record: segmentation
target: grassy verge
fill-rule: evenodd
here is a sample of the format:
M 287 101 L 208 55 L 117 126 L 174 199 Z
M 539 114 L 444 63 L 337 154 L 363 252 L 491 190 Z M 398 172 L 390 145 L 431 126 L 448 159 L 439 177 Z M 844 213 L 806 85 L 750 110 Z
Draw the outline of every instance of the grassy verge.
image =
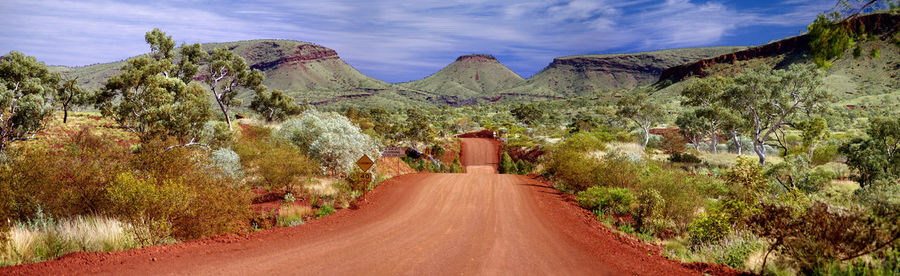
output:
M 16 222 L 8 233 L 9 239 L 6 245 L 0 253 L 0 266 L 16 265 L 53 259 L 68 253 L 79 251 L 92 252 L 118 251 L 136 248 L 141 246 L 135 233 L 143 231 L 128 224 L 112 218 L 97 216 L 78 217 L 56 220 L 42 214 L 26 222 Z

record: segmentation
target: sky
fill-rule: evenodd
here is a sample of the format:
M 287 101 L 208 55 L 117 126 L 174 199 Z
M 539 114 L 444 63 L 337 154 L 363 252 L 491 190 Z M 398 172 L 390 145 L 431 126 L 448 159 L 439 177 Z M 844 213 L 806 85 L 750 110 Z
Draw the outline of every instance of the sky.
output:
M 688 47 L 761 45 L 771 41 L 799 34 L 818 14 L 833 7 L 836 0 L 714 1 L 670 0 L 664 1 L 630 0 L 511 0 L 489 1 L 474 0 L 298 1 L 130 1 L 0 0 L 0 54 L 19 51 L 52 65 L 80 66 L 121 60 L 150 51 L 143 38 L 147 31 L 159 27 L 180 43 L 207 43 L 270 38 L 311 42 L 336 50 L 341 58 L 365 74 L 389 82 L 404 82 L 423 78 L 441 69 L 462 54 L 491 54 L 519 75 L 527 78 L 541 70 L 556 57 L 587 54 L 622 53 Z

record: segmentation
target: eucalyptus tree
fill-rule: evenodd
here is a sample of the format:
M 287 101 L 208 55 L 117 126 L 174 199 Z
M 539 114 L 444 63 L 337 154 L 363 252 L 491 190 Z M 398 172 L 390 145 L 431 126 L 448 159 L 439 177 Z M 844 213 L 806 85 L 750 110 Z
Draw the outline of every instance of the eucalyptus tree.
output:
M 158 29 L 154 29 L 144 36 L 151 49 L 151 53 L 128 60 L 122 68 L 122 73 L 109 79 L 96 96 L 96 105 L 103 115 L 115 119 L 120 125 L 136 134 L 143 140 L 161 135 L 170 135 L 176 137 L 183 146 L 202 145 L 195 140 L 203 125 L 210 117 L 209 103 L 203 88 L 199 83 L 191 81 L 200 69 L 198 64 L 207 54 L 198 50 L 200 45 L 182 46 L 180 53 L 180 60 L 176 60 L 174 40 Z
M 696 111 L 692 110 L 692 111 L 680 113 L 675 122 L 679 128 L 681 133 L 689 142 L 693 144 L 696 150 L 699 152 L 705 126 L 703 120 L 705 119 L 698 115 Z
M 661 121 L 665 115 L 660 106 L 652 101 L 645 93 L 635 92 L 622 98 L 618 103 L 618 108 L 616 115 L 630 119 L 639 126 L 643 133 L 643 140 L 641 144 L 642 150 L 646 148 L 650 138 L 649 129 L 655 124 Z
M 798 64 L 791 64 L 786 71 L 781 69 L 772 71 L 755 69 L 739 74 L 735 79 L 736 86 L 725 94 L 723 99 L 729 107 L 748 120 L 755 151 L 759 158 L 759 163 L 765 165 L 765 144 L 773 133 L 795 122 L 798 114 L 814 114 L 820 110 L 826 98 L 826 94 L 821 88 L 823 81 L 822 72 L 813 66 Z
M 712 151 L 715 155 L 717 153 L 718 139 L 718 133 L 721 127 L 722 122 L 728 114 L 728 111 L 722 102 L 723 95 L 733 84 L 733 80 L 729 78 L 719 77 L 699 78 L 687 86 L 680 92 L 683 98 L 682 105 L 695 108 L 694 112 L 696 116 L 705 126 L 705 131 L 710 138 Z
M 282 120 L 290 116 L 302 113 L 304 109 L 296 103 L 295 99 L 287 95 L 282 90 L 272 90 L 270 93 L 265 86 L 261 86 L 256 89 L 256 95 L 251 103 L 250 108 L 260 114 L 264 116 L 267 122 L 271 122 L 277 120 Z
M 58 103 L 63 111 L 63 124 L 67 123 L 68 111 L 74 106 L 80 105 L 88 103 L 92 95 L 90 92 L 80 87 L 77 82 L 77 78 L 66 80 L 56 87 L 56 99 Z
M 810 118 L 795 125 L 795 128 L 801 131 L 801 138 L 804 146 L 807 147 L 809 160 L 813 160 L 814 153 L 817 146 L 820 141 L 829 137 L 830 133 L 828 129 L 827 121 L 823 118 L 818 116 Z
M 11 143 L 18 141 L 32 139 L 36 133 L 43 129 L 46 118 L 53 114 L 53 98 L 60 79 L 58 74 L 50 73 L 44 63 L 37 61 L 34 57 L 26 56 L 19 52 L 13 51 L 0 58 L 0 153 L 4 152 Z
M 242 103 L 236 97 L 240 87 L 256 90 L 262 89 L 261 87 L 265 76 L 263 72 L 257 69 L 250 69 L 243 58 L 237 55 L 225 48 L 217 48 L 212 52 L 207 69 L 207 73 L 204 77 L 204 81 L 209 87 L 227 124 L 231 129 L 231 119 L 228 113 L 229 107 L 238 106 Z M 283 97 L 279 100 L 285 100 Z

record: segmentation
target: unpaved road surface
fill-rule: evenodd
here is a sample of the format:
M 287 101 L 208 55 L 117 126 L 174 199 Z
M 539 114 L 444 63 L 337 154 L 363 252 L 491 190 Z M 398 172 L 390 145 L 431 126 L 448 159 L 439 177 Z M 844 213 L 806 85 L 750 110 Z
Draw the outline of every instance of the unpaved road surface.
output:
M 49 262 L 0 269 L 0 274 L 34 274 L 207 275 L 270 275 L 274 274 L 309 275 L 604 275 L 670 275 L 697 274 L 678 263 L 662 258 L 650 247 L 610 233 L 555 190 L 525 176 L 496 175 L 498 144 L 493 139 L 464 139 L 462 163 L 467 167 L 467 174 L 433 174 L 421 173 L 393 178 L 369 194 L 358 209 L 344 211 L 302 226 L 269 230 L 247 235 L 227 235 L 172 245 L 157 246 L 114 253 L 74 253 Z

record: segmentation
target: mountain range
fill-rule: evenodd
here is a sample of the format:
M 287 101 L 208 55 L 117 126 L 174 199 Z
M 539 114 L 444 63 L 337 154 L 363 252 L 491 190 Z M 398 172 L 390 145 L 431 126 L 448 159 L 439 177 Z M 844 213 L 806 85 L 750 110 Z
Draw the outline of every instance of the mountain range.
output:
M 204 44 L 203 48 L 208 51 L 224 46 L 244 58 L 251 67 L 266 72 L 265 86 L 284 91 L 298 101 L 329 108 L 348 106 L 378 106 L 398 108 L 440 105 L 460 106 L 496 102 L 534 101 L 598 95 L 663 82 L 667 84 L 677 83 L 716 67 L 731 66 L 739 61 L 758 60 L 771 63 L 776 68 L 792 61 L 808 59 L 808 39 L 804 34 L 756 47 L 707 47 L 674 49 L 646 52 L 556 57 L 543 70 L 527 79 L 522 78 L 491 55 L 479 54 L 461 56 L 439 71 L 423 79 L 404 83 L 388 83 L 365 75 L 343 61 L 335 50 L 317 44 L 288 40 L 254 40 Z M 836 61 L 828 72 L 826 86 L 840 101 L 850 102 L 861 96 L 880 95 L 895 91 L 900 84 L 895 75 L 900 69 L 898 46 L 891 43 L 891 37 L 885 36 L 858 44 L 867 49 L 882 49 L 879 54 L 860 58 L 845 57 Z M 99 89 L 106 79 L 119 73 L 124 61 L 77 67 L 55 66 L 51 69 L 70 77 L 77 77 L 83 88 Z M 859 19 L 880 26 L 888 26 L 881 31 L 890 35 L 897 32 L 889 30 L 900 21 L 898 15 L 870 15 Z M 239 98 L 249 99 L 252 95 L 250 91 L 240 93 Z

